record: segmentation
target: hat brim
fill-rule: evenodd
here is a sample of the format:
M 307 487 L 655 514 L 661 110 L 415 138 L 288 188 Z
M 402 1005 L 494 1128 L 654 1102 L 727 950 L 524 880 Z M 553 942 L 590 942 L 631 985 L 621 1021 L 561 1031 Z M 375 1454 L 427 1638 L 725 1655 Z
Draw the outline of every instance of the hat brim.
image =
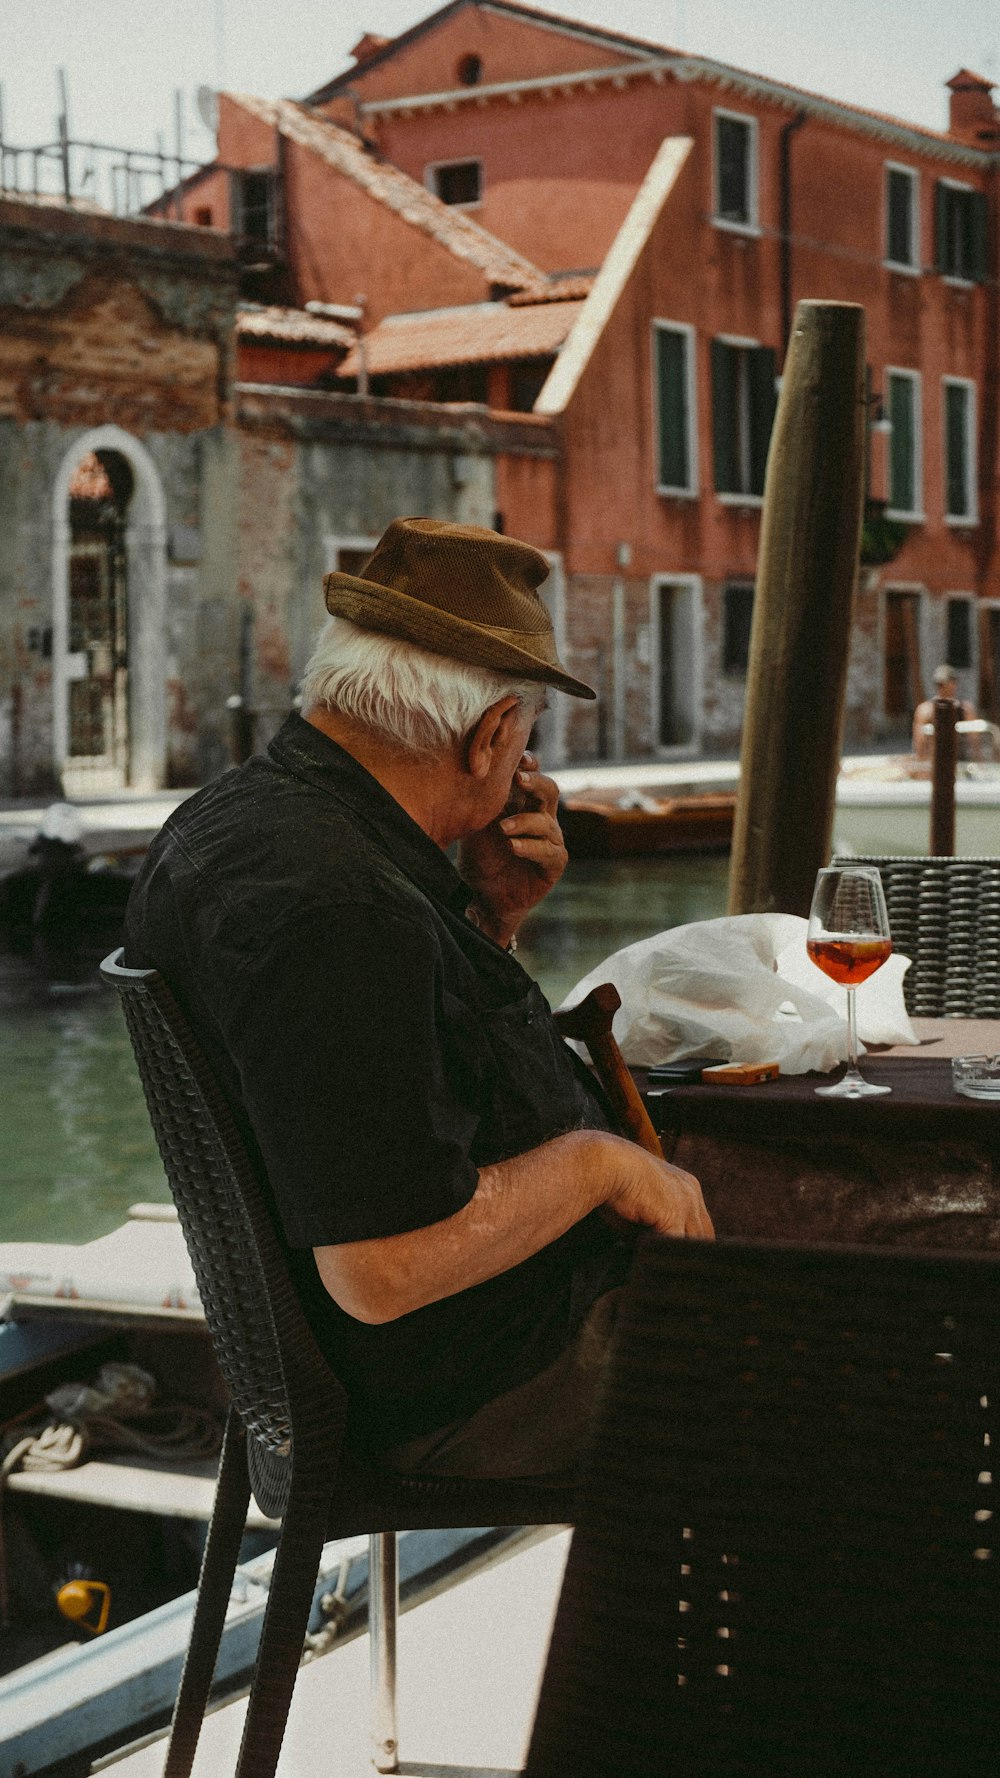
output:
M 524 633 L 489 630 L 384 585 L 338 571 L 324 576 L 325 605 L 331 614 L 343 616 L 363 628 L 402 639 L 445 657 L 528 680 L 543 682 L 576 697 L 593 700 L 597 695 L 594 689 L 566 672 L 552 650 L 551 662 L 521 646 L 515 638 Z M 540 643 L 547 639 L 540 635 L 531 639 Z

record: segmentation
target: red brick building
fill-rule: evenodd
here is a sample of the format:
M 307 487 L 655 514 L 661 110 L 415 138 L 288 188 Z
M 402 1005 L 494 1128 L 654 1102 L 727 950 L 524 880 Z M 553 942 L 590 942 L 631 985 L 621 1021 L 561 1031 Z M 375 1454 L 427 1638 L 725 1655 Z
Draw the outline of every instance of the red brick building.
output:
M 349 96 L 359 128 L 396 164 L 433 187 L 464 178 L 468 212 L 551 274 L 603 268 L 588 307 L 606 297 L 589 354 L 572 338 L 535 411 L 560 416 L 563 447 L 560 537 L 573 642 L 610 660 L 616 750 L 634 753 L 694 736 L 708 743 L 735 738 L 772 393 L 796 300 L 806 297 L 859 301 L 866 308 L 873 402 L 870 509 L 848 706 L 855 736 L 903 726 L 937 659 L 956 655 L 964 691 L 1000 715 L 1000 575 L 997 556 L 997 207 L 1000 123 L 987 82 L 963 71 L 951 80 L 950 131 L 941 135 L 785 88 L 774 81 L 504 6 L 452 5 L 311 96 L 313 106 L 341 116 Z M 649 174 L 665 137 L 692 143 L 666 190 Z M 523 512 L 507 500 L 504 516 L 515 529 Z
M 902 735 L 938 660 L 953 661 L 963 694 L 1000 719 L 1000 567 L 997 550 L 1000 119 L 988 81 L 964 69 L 950 80 L 949 130 L 937 133 L 720 64 L 501 0 L 453 0 L 396 40 L 362 37 L 352 66 L 300 103 L 222 96 L 218 159 L 157 208 L 234 235 L 243 271 L 233 412 L 243 456 L 278 476 L 282 449 L 294 466 L 282 538 L 261 539 L 266 572 L 245 552 L 240 592 L 259 611 L 258 656 L 264 680 L 300 672 L 318 605 L 318 569 L 357 562 L 396 509 L 491 520 L 545 548 L 554 564 L 548 592 L 569 663 L 602 689 L 600 708 L 567 707 L 549 738 L 549 758 L 649 757 L 731 749 L 739 742 L 764 469 L 778 381 L 795 304 L 802 298 L 857 301 L 866 308 L 870 373 L 870 485 L 848 691 L 847 741 Z M 348 484 L 323 482 L 308 441 L 321 435 L 355 465 Z M 321 515 L 303 542 L 301 487 Z

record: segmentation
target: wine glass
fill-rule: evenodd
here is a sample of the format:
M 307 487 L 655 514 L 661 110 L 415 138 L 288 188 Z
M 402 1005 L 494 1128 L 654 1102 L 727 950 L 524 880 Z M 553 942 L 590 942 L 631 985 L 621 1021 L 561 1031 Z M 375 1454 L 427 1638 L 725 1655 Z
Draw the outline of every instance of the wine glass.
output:
M 857 1098 L 885 1094 L 892 1089 L 865 1081 L 858 1071 L 857 1036 L 854 990 L 886 961 L 893 949 L 882 884 L 878 870 L 870 866 L 825 867 L 818 872 L 808 923 L 807 952 L 813 962 L 833 980 L 846 987 L 847 995 L 848 1043 L 847 1072 L 833 1085 L 814 1089 L 822 1096 Z

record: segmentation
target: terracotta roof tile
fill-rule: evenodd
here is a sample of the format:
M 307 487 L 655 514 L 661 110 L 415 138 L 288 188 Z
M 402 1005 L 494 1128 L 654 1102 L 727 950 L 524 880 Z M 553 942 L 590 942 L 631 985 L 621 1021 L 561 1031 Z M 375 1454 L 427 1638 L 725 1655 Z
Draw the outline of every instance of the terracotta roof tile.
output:
M 519 306 L 495 303 L 385 317 L 364 339 L 366 365 L 370 376 L 462 364 L 505 361 L 554 355 L 561 348 L 582 308 L 582 300 Z M 358 374 L 358 352 L 356 347 L 340 365 L 339 374 L 346 377 Z
M 229 94 L 235 102 L 301 146 L 316 153 L 346 177 L 459 258 L 477 267 L 489 283 L 517 290 L 543 290 L 548 282 L 543 273 L 522 255 L 486 231 L 460 210 L 442 203 L 440 199 L 399 169 L 374 158 L 355 135 L 304 107 L 287 100 L 270 101 L 243 94 Z
M 598 275 L 596 271 L 589 273 L 550 274 L 548 285 L 544 290 L 519 292 L 513 294 L 507 299 L 511 306 L 522 306 L 561 302 L 572 299 L 582 299 L 588 295 Z
M 236 330 L 238 337 L 299 344 L 340 346 L 347 348 L 353 344 L 356 336 L 353 329 L 335 320 L 300 309 L 272 305 L 266 306 L 240 307 L 236 317 Z

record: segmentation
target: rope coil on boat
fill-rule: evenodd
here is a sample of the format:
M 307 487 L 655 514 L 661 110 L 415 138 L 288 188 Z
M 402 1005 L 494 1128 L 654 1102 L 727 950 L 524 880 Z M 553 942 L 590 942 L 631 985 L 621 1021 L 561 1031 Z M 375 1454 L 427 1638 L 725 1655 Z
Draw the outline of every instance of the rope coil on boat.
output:
M 136 1365 L 110 1362 L 102 1366 L 92 1385 L 73 1383 L 62 1385 L 45 1398 L 54 1417 L 17 1438 L 0 1460 L 0 1625 L 8 1628 L 10 1605 L 4 1510 L 8 1478 L 17 1470 L 38 1473 L 53 1473 L 77 1467 L 95 1452 L 127 1452 L 177 1461 L 204 1459 L 217 1455 L 221 1444 L 221 1428 L 216 1417 L 203 1409 L 180 1403 L 152 1405 L 157 1389 L 156 1379 Z

